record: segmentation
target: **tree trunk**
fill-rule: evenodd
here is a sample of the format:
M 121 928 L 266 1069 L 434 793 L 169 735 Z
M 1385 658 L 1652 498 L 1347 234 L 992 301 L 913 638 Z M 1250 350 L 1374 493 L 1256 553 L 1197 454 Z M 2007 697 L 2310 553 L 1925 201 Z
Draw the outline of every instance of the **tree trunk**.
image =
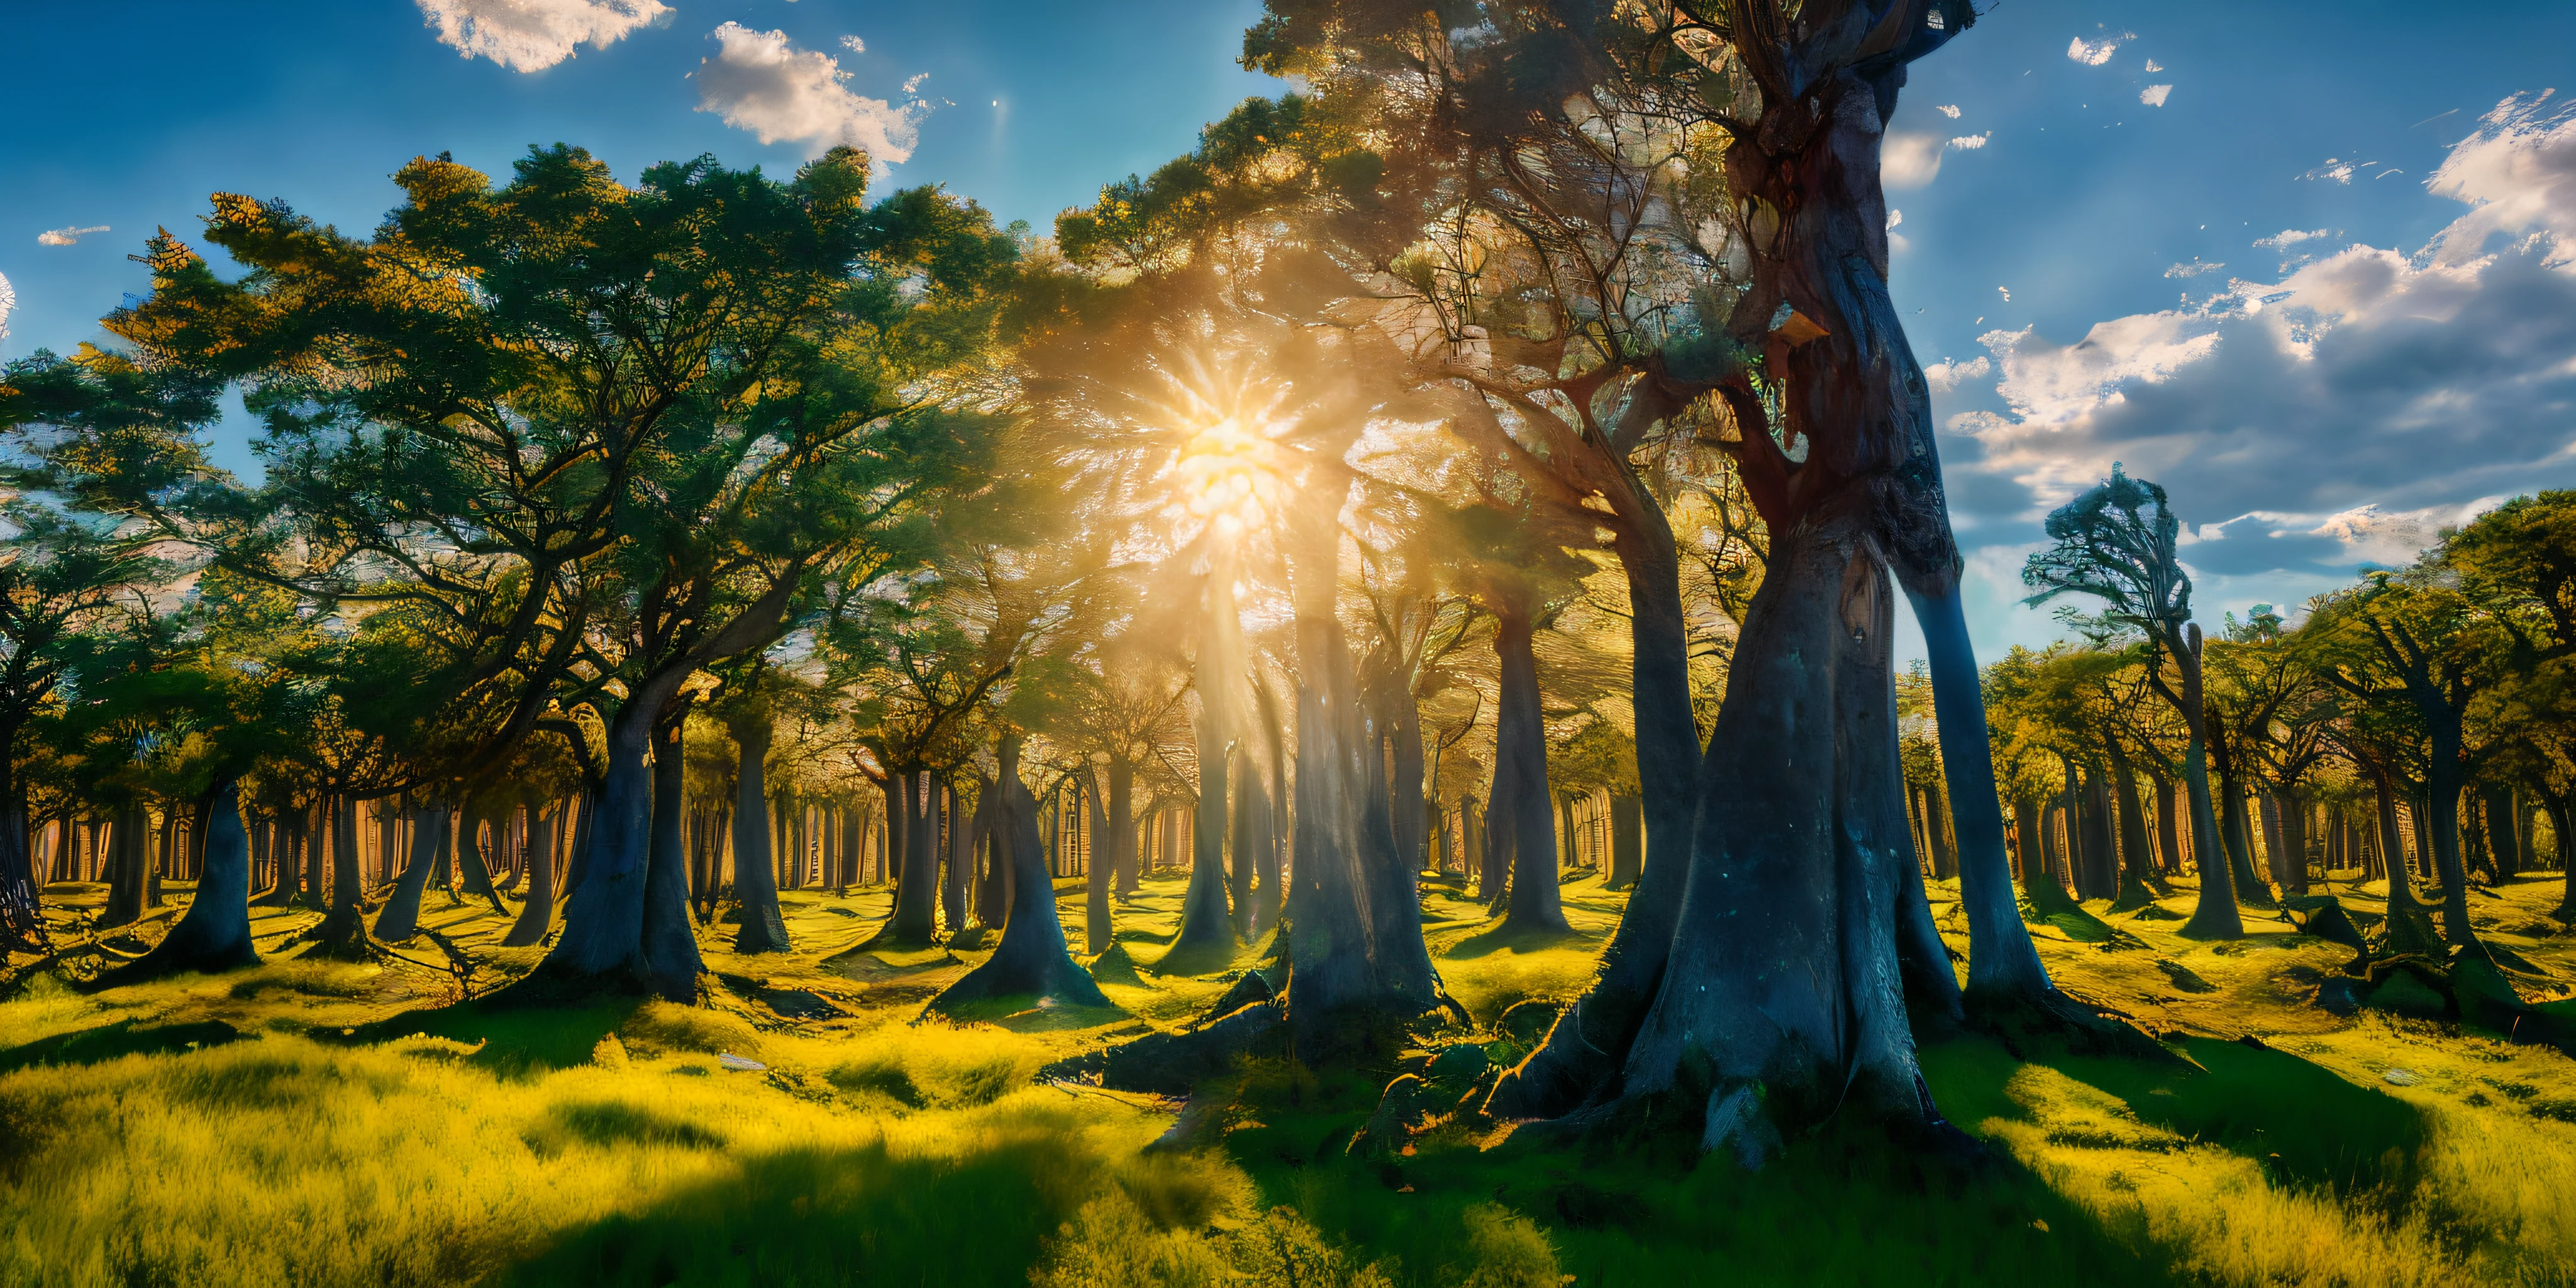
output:
M 1498 606 L 1496 645 L 1500 674 L 1496 719 L 1496 747 L 1491 799 L 1487 808 L 1489 844 L 1510 847 L 1509 892 L 1501 929 L 1506 934 L 1558 934 L 1570 929 L 1563 915 L 1557 878 L 1557 844 L 1547 766 L 1544 724 L 1535 669 L 1534 624 L 1524 604 L 1506 601 Z
M 376 922 L 374 936 L 385 943 L 400 943 L 417 935 L 420 903 L 431 871 L 437 866 L 436 857 L 443 853 L 445 824 L 448 812 L 442 804 L 429 804 L 418 811 L 420 831 L 407 862 Z
M 1283 883 L 1282 854 L 1289 823 L 1289 774 L 1284 731 L 1276 698 L 1266 680 L 1256 678 L 1253 689 L 1265 744 L 1270 777 L 1259 798 L 1260 813 L 1254 833 L 1256 843 L 1255 906 L 1251 922 L 1255 935 L 1266 933 L 1279 925 L 1285 912 L 1285 887 Z M 1133 865 L 1131 842 L 1129 863 Z
M 946 930 L 953 935 L 966 929 L 971 915 L 966 900 L 967 877 L 973 866 L 974 850 L 986 812 L 980 807 L 972 814 L 961 817 L 962 803 L 956 780 L 952 778 L 945 788 L 947 831 L 944 848 L 945 876 L 942 888 Z
M 1121 870 L 1126 861 L 1124 850 L 1132 847 L 1134 826 L 1132 818 L 1133 766 L 1123 756 L 1109 761 L 1105 804 L 1101 799 L 1104 794 L 1095 785 L 1090 795 L 1095 813 L 1095 829 L 1101 840 L 1086 873 L 1086 952 L 1094 956 L 1106 952 L 1114 944 L 1111 893 L 1112 875 Z M 997 845 L 997 866 L 1003 861 Z
M 239 814 L 237 781 L 224 776 L 210 794 L 205 843 L 195 898 L 169 934 L 141 958 L 104 974 L 99 982 L 111 988 L 189 970 L 212 973 L 259 965 L 249 926 L 250 861 L 248 836 Z
M 2176 814 L 2178 808 L 2175 782 L 2161 772 L 2154 772 L 2153 777 L 2156 795 L 2156 838 L 2161 874 L 2178 876 L 2182 870 Z M 2150 880 L 2159 894 L 2170 894 L 2169 888 L 2160 880 Z
M 2202 634 L 2195 623 L 2187 626 L 2184 647 L 2174 654 L 2183 679 L 2183 715 L 2189 735 L 2185 764 L 2185 777 L 2193 821 L 2192 849 L 2202 884 L 2193 911 L 2181 933 L 2185 938 L 2238 939 L 2245 935 L 2236 902 L 2233 877 L 2218 832 L 2207 762 L 2206 713 L 2201 662 Z
M 363 960 L 368 954 L 368 935 L 363 919 L 362 880 L 357 839 L 359 802 L 347 795 L 329 797 L 328 822 L 330 848 L 332 904 L 324 919 L 310 934 L 316 942 L 308 955 L 327 956 L 350 961 Z
M 1661 1095 L 1703 1117 L 1702 1149 L 1727 1148 L 1742 1165 L 1755 1168 L 1782 1146 L 1782 1135 L 1846 1108 L 1927 1128 L 1939 1120 L 1918 1070 L 1904 998 L 1899 943 L 1909 852 L 1894 741 L 1891 590 L 1856 503 L 1837 506 L 1786 532 L 1774 528 L 1771 568 L 1752 602 L 1732 660 L 1730 688 L 1702 770 L 1699 835 L 1662 990 L 1627 1055 L 1623 1089 L 1628 1096 Z
M 546 855 L 532 859 L 529 868 L 527 893 L 520 914 L 501 943 L 508 948 L 540 945 L 552 927 L 555 901 L 554 849 L 550 842 Z M 586 823 L 596 799 L 585 792 L 578 807 L 582 822 Z M 576 826 L 575 845 L 577 850 L 587 829 Z M 561 828 L 561 810 L 568 806 L 559 806 L 555 831 Z M 443 856 L 446 846 L 443 840 L 438 849 Z
M 678 728 L 661 729 L 664 705 L 673 703 L 686 673 L 675 669 L 638 684 L 608 726 L 606 767 L 593 820 L 588 827 L 588 853 L 579 859 L 580 877 L 571 887 L 560 938 L 536 971 L 505 992 L 535 1000 L 569 991 L 607 990 L 652 994 L 683 1003 L 696 1001 L 701 962 L 686 911 L 687 881 L 679 848 L 652 845 L 654 774 L 647 758 L 658 742 L 666 742 L 677 770 Z
M 144 912 L 147 817 L 139 806 L 129 806 L 117 812 L 109 833 L 108 895 L 96 928 L 107 929 L 133 924 Z
M 2129 911 L 2149 906 L 2159 893 L 2132 766 L 2117 738 L 2106 733 L 2104 738 L 2120 831 L 2121 855 L 2119 886 L 2111 910 Z
M 1199 797 L 1193 816 L 1191 868 L 1176 934 L 1159 969 L 1172 970 L 1221 964 L 1219 956 L 1230 955 L 1236 941 L 1227 900 L 1225 854 L 1231 730 L 1225 727 L 1213 701 L 1203 706 L 1197 727 Z
M 1019 736 L 1007 736 L 999 749 L 999 775 L 987 802 L 994 832 L 1013 870 L 1011 906 L 1001 940 L 991 957 L 930 1001 L 927 1011 L 946 1012 L 972 1003 L 1026 997 L 1050 999 L 1078 1006 L 1105 1008 L 1115 1006 L 1070 956 L 1038 827 L 1038 805 L 1019 775 Z
M 774 722 L 765 706 L 728 725 L 739 750 L 734 805 L 735 896 L 738 902 L 740 924 L 734 945 L 735 953 L 787 952 L 793 951 L 778 901 L 765 774 L 765 759 L 774 734 Z
M 881 937 L 896 944 L 929 944 L 937 938 L 936 906 L 938 874 L 937 829 L 932 777 L 927 770 L 917 769 L 889 775 L 889 811 L 901 814 L 900 832 L 890 831 L 890 840 L 900 842 L 901 858 L 897 869 L 894 908 Z

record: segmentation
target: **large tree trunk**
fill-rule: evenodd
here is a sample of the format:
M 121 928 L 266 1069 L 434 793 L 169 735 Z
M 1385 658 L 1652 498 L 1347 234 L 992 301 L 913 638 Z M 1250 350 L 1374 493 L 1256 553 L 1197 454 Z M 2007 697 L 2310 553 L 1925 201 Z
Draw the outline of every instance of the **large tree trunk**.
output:
M 420 904 L 429 876 L 444 853 L 447 810 L 442 804 L 429 804 L 418 811 L 418 834 L 403 870 L 378 917 L 373 934 L 382 942 L 399 943 L 417 934 Z
M 2519 813 L 2512 790 L 2508 785 L 2488 785 L 2482 794 L 2486 835 L 2500 878 L 2507 881 L 2517 879 L 2528 863 L 2518 822 Z
M 332 901 L 324 920 L 310 933 L 316 944 L 309 954 L 362 961 L 369 953 L 369 939 L 363 919 L 363 891 L 358 842 L 358 800 L 343 795 L 330 798 L 329 817 Z
M 659 735 L 667 738 L 676 762 L 678 729 L 662 730 L 662 707 L 672 701 L 685 673 L 659 675 L 638 686 L 608 726 L 606 768 L 588 832 L 587 854 L 579 857 L 580 878 L 571 888 L 560 938 L 536 971 L 504 992 L 527 1001 L 601 989 L 658 995 L 672 1001 L 695 1002 L 701 962 L 687 915 L 685 857 L 677 848 L 652 845 L 654 776 L 648 757 Z
M 148 819 L 140 806 L 128 806 L 117 813 L 110 828 L 107 864 L 109 892 L 96 928 L 107 929 L 129 925 L 140 919 L 144 911 L 145 868 L 148 863 L 147 837 Z
M 225 776 L 214 787 L 195 899 L 168 935 L 141 958 L 104 974 L 99 983 L 108 987 L 137 983 L 182 971 L 218 972 L 259 965 L 249 926 L 250 859 L 248 838 L 239 813 L 237 782 Z
M 917 769 L 890 774 L 888 784 L 890 813 L 900 815 L 899 830 L 890 831 L 890 841 L 901 842 L 893 911 L 880 937 L 890 943 L 914 945 L 932 943 L 937 937 L 936 905 L 938 872 L 937 835 L 933 780 L 928 770 Z
M 792 948 L 780 908 L 772 853 L 764 762 L 773 737 L 774 723 L 765 707 L 730 724 L 730 731 L 738 746 L 738 761 L 734 807 L 735 895 L 739 904 L 740 927 L 733 946 L 737 953 L 790 952 Z
M 927 1010 L 944 1012 L 972 1003 L 1004 998 L 1046 998 L 1079 1006 L 1109 1007 L 1114 1005 L 1070 956 L 1038 827 L 1037 802 L 1018 775 L 1019 737 L 1006 737 L 999 750 L 999 774 L 989 806 L 995 833 L 1013 870 L 1011 907 L 1000 943 L 991 957 L 930 1001 Z
M 1727 1148 L 1744 1166 L 1758 1166 L 1781 1147 L 1783 1135 L 1846 1109 L 1926 1130 L 1939 1121 L 1918 1069 L 1900 979 L 1899 938 L 1910 853 L 1893 742 L 1892 593 L 1857 506 L 1842 504 L 1785 533 L 1776 527 L 1770 572 L 1753 600 L 1732 660 L 1730 690 L 1702 768 L 1700 828 L 1663 988 L 1626 1058 L 1625 1094 L 1666 1097 L 1674 1111 L 1701 1117 L 1703 1148 Z
M 943 851 L 945 868 L 942 896 L 946 930 L 952 935 L 962 932 L 969 925 L 970 911 L 967 902 L 967 879 L 974 865 L 975 849 L 984 829 L 983 821 L 988 815 L 981 805 L 972 813 L 961 816 L 963 805 L 956 779 L 952 777 L 944 789 L 947 823 L 947 834 Z
M 1510 847 L 1509 893 L 1501 929 L 1511 933 L 1562 933 L 1570 930 L 1562 912 L 1557 875 L 1557 848 L 1546 759 L 1545 733 L 1535 668 L 1533 623 L 1524 605 L 1506 603 L 1497 613 L 1496 649 L 1500 667 L 1495 763 L 1487 812 L 1489 845 Z

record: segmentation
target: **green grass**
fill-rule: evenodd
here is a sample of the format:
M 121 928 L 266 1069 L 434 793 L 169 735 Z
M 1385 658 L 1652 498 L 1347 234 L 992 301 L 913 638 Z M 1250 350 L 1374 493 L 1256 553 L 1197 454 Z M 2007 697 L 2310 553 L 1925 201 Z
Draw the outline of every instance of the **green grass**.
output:
M 883 890 L 784 898 L 796 954 L 736 957 L 720 927 L 702 940 L 718 985 L 708 1002 L 497 1011 L 461 1004 L 442 969 L 293 961 L 86 995 L 43 977 L 0 1006 L 0 1284 L 504 1284 L 1233 1285 L 1874 1284 L 2570 1284 L 2576 1274 L 2576 1060 L 2380 1010 L 2340 1018 L 2306 999 L 2349 954 L 2249 912 L 2254 938 L 2216 946 L 2178 939 L 2179 922 L 2090 910 L 2118 934 L 2037 927 L 2043 953 L 2068 989 L 2129 1014 L 2189 1061 L 2159 1067 L 1957 1040 L 1924 1051 L 1925 1076 L 1951 1120 L 1989 1145 L 1984 1164 L 1918 1158 L 1835 1123 L 1754 1176 L 1652 1139 L 1551 1146 L 1527 1134 L 1438 1127 L 1397 1157 L 1347 1153 L 1391 1072 L 1244 1065 L 1176 1147 L 1147 1148 L 1174 1125 L 1174 1103 L 1037 1082 L 1047 1062 L 1194 1017 L 1263 954 L 1257 944 L 1168 976 L 1152 970 L 1176 925 L 1183 882 L 1175 875 L 1119 905 L 1118 939 L 1145 970 L 1104 984 L 1119 1011 L 997 1007 L 978 1023 L 915 1022 L 923 1001 L 981 960 L 983 951 L 855 952 L 888 905 Z M 1446 983 L 1485 1027 L 1516 1001 L 1579 993 L 1622 900 L 1588 878 L 1563 887 L 1571 936 L 1501 936 L 1474 903 L 1431 893 L 1425 930 Z M 2477 899 L 2482 932 L 2534 969 L 2512 980 L 2534 1002 L 2576 1000 L 2576 946 L 2543 919 L 2556 883 L 2532 882 Z M 533 966 L 541 950 L 496 948 L 506 920 L 432 895 L 425 921 L 487 961 L 488 987 Z M 254 930 L 269 949 L 316 915 L 261 909 Z M 56 886 L 48 897 L 66 927 L 100 892 Z M 1935 884 L 1936 914 L 1961 948 L 1952 893 Z M 1079 943 L 1081 893 L 1060 904 Z M 767 1066 L 729 1071 L 719 1052 Z M 2378 899 L 2337 887 L 2362 912 Z

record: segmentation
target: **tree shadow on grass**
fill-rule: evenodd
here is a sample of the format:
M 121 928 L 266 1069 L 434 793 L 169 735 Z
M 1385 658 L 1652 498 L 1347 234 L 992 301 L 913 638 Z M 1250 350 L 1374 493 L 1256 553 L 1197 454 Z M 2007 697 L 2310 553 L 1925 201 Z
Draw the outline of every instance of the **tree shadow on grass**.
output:
M 963 1158 L 896 1158 L 881 1145 L 842 1151 L 802 1150 L 748 1159 L 739 1172 L 667 1193 L 649 1207 L 569 1232 L 548 1248 L 488 1280 L 501 1285 L 834 1284 L 1024 1284 L 1046 1237 L 1098 1188 L 1099 1165 L 1065 1128 L 1015 1132 Z
M 1601 937 L 1574 930 L 1549 930 L 1529 927 L 1507 928 L 1503 922 L 1497 921 L 1490 928 L 1465 937 L 1437 953 L 1440 958 L 1455 960 L 1474 960 L 1500 951 L 1533 952 L 1597 942 Z
M 1794 1140 L 1787 1154 L 1754 1173 L 1698 1153 L 1696 1139 L 1654 1134 L 1555 1144 L 1511 1138 L 1488 1150 L 1464 1135 L 1435 1133 L 1418 1142 L 1414 1155 L 1370 1159 L 1343 1153 L 1343 1144 L 1375 1104 L 1370 1087 L 1358 1084 L 1341 1095 L 1329 1077 L 1307 1080 L 1300 1096 L 1264 1096 L 1254 1125 L 1228 1134 L 1225 1148 L 1261 1184 L 1267 1202 L 1290 1202 L 1333 1241 L 1352 1244 L 1361 1260 L 1395 1257 L 1412 1283 L 1456 1283 L 1472 1272 L 1459 1236 L 1471 1209 L 1492 1202 L 1545 1228 L 1561 1269 L 1581 1285 L 2081 1284 L 2088 1288 L 2169 1284 L 2159 1252 L 2133 1232 L 2110 1229 L 2001 1152 L 1973 1166 L 1909 1150 L 1854 1114 Z
M 223 1045 L 244 1036 L 233 1025 L 217 1020 L 137 1028 L 134 1020 L 130 1018 L 95 1028 L 52 1036 L 0 1051 L 0 1075 L 35 1065 L 86 1065 L 119 1058 L 128 1054 L 172 1052 Z
M 520 1080 L 587 1063 L 599 1041 L 622 1026 L 643 1002 L 636 998 L 603 997 L 578 1004 L 552 1007 L 488 1006 L 478 999 L 436 1009 L 407 1012 L 335 1035 L 315 1031 L 316 1040 L 348 1044 L 377 1043 L 419 1034 L 480 1046 L 470 1060 L 505 1079 Z

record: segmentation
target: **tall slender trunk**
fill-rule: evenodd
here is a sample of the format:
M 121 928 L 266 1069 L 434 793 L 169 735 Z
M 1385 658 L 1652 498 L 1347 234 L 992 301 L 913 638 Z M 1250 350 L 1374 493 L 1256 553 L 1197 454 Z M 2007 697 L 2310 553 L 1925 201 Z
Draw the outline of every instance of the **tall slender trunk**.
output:
M 1106 853 L 1095 855 L 1086 883 L 1086 950 L 1093 955 L 1108 951 L 1113 942 L 1111 887 L 1114 875 L 1125 871 L 1132 862 L 1135 837 L 1133 810 L 1134 765 L 1122 755 L 1111 760 L 1107 768 L 1107 789 L 1102 831 Z
M 1487 809 L 1490 836 L 1511 847 L 1510 892 L 1501 929 L 1508 933 L 1561 933 L 1570 929 L 1562 913 L 1557 875 L 1557 846 L 1546 761 L 1545 735 L 1534 658 L 1534 624 L 1524 604 L 1506 602 L 1498 606 L 1496 647 L 1500 668 L 1492 797 Z
M 550 840 L 545 855 L 532 857 L 529 867 L 527 891 L 520 915 L 502 941 L 503 946 L 522 947 L 541 944 L 552 928 L 555 899 L 555 879 L 554 847 Z M 593 798 L 585 793 L 578 808 L 585 823 L 591 810 Z M 558 809 L 555 831 L 561 831 L 562 809 L 571 807 L 569 802 Z M 442 855 L 447 847 L 442 842 L 437 848 Z M 577 848 L 582 829 L 576 828 Z
M 2245 935 L 2236 902 L 2233 876 L 2219 836 L 2207 762 L 2206 713 L 2201 655 L 2204 637 L 2196 624 L 2188 624 L 2183 647 L 2175 651 L 2175 660 L 2182 674 L 2183 715 L 2189 735 L 2185 761 L 2185 775 L 2193 821 L 2193 852 L 2202 884 L 2193 912 L 2181 932 L 2186 938 L 2237 939 Z
M 914 769 L 889 775 L 890 806 L 902 816 L 899 832 L 890 832 L 890 839 L 900 841 L 901 858 L 897 869 L 894 908 L 883 935 L 892 943 L 928 944 L 937 937 L 936 905 L 938 869 L 937 830 L 932 775 L 925 769 Z
M 2156 896 L 2153 866 L 2138 794 L 2135 773 L 2118 738 L 2105 732 L 2104 739 L 2120 832 L 2121 859 L 2118 890 L 2113 903 L 2114 912 L 2146 907 Z
M 111 826 L 108 844 L 108 896 L 96 928 L 107 929 L 132 924 L 145 912 L 145 868 L 149 861 L 146 836 L 149 820 L 138 804 L 120 809 Z
M 738 901 L 740 925 L 733 948 L 737 953 L 790 952 L 792 948 L 779 903 L 772 856 L 765 760 L 774 735 L 774 721 L 765 707 L 728 724 L 738 749 L 734 813 L 735 895 Z
M 1228 761 L 1232 748 L 1232 732 L 1224 723 L 1220 700 L 1210 700 L 1202 709 L 1197 728 L 1199 798 L 1193 815 L 1191 867 L 1177 930 L 1169 954 L 1203 954 L 1232 949 L 1234 932 L 1228 904 L 1224 850 L 1227 837 Z

